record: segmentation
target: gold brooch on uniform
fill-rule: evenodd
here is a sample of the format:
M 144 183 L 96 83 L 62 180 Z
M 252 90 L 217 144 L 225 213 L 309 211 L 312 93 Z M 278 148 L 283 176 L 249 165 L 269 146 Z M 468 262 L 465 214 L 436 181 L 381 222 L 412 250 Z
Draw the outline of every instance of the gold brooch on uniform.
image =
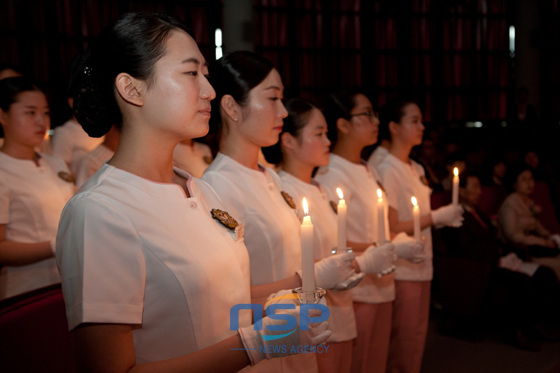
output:
M 424 176 L 424 175 L 420 177 L 420 180 L 424 185 L 429 187 L 428 179 Z
M 376 180 L 377 183 L 379 188 L 386 194 L 386 190 L 384 188 L 382 183 L 378 180 Z
M 296 206 L 292 198 L 289 194 L 284 191 L 281 191 L 281 194 L 286 202 L 292 209 L 296 209 Z
M 235 230 L 235 229 L 238 225 L 238 223 L 228 212 L 220 210 L 221 209 L 212 209 L 211 212 L 212 217 L 222 224 L 222 225 L 231 230 Z
M 74 183 L 75 182 L 75 178 L 69 173 L 64 171 L 60 171 L 57 175 L 63 180 L 70 183 Z
M 337 204 L 333 201 L 329 201 L 331 207 L 335 213 L 336 214 L 338 214 Z

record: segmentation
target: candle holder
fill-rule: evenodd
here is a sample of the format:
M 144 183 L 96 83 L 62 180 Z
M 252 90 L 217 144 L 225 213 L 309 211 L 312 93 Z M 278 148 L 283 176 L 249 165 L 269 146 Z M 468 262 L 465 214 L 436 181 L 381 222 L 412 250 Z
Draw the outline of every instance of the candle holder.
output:
M 392 273 L 396 270 L 396 266 L 395 265 L 391 265 L 391 266 L 385 269 L 378 273 L 377 272 L 377 277 L 380 278 L 384 276 L 388 275 Z M 391 242 L 392 241 L 386 240 L 382 242 L 374 242 L 373 245 L 374 247 L 378 247 Z
M 301 304 L 317 304 L 326 293 L 326 290 L 318 287 L 313 291 L 308 291 L 304 292 L 301 287 L 293 289 L 293 293 L 297 294 L 298 299 Z

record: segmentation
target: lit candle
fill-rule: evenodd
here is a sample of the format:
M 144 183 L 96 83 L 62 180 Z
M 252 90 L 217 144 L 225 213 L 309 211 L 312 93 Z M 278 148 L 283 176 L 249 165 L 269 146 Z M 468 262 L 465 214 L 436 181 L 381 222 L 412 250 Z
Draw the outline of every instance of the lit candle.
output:
M 454 173 L 453 180 L 452 199 L 452 204 L 454 205 L 458 205 L 459 185 L 459 171 L 457 167 L 456 166 L 453 170 L 453 175 Z
M 301 225 L 302 269 L 302 292 L 313 292 L 315 289 L 314 257 L 314 248 L 313 244 L 314 238 L 314 228 L 310 217 L 306 198 L 303 198 L 302 205 L 303 205 L 304 215 L 303 221 Z
M 337 246 L 339 254 L 345 252 L 347 246 L 346 243 L 346 224 L 347 210 L 347 206 L 345 202 L 342 190 L 339 188 L 337 188 L 337 193 L 339 197 L 339 201 L 337 207 L 337 214 L 338 236 L 338 244 Z
M 420 220 L 420 211 L 416 198 L 412 195 L 411 200 L 411 201 L 413 205 L 413 220 L 414 234 L 414 238 L 415 240 L 419 240 L 421 239 Z
M 378 228 L 379 229 L 378 236 L 378 240 L 379 244 L 383 244 L 386 240 L 385 223 L 385 209 L 383 195 L 381 189 L 377 189 L 378 200 L 377 201 Z

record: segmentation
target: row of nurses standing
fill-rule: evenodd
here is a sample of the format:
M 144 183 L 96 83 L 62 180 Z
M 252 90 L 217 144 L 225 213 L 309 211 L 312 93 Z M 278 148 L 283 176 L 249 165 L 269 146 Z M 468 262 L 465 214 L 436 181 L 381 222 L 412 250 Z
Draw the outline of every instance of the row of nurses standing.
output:
M 301 267 L 301 245 L 300 222 L 293 199 L 285 192 L 282 182 L 274 171 L 258 163 L 261 147 L 270 146 L 277 142 L 283 126 L 283 120 L 288 114 L 282 102 L 283 94 L 283 85 L 279 74 L 270 61 L 251 52 L 239 51 L 224 56 L 211 66 L 211 82 L 216 90 L 217 97 L 212 106 L 212 123 L 219 139 L 219 153 L 201 178 L 213 187 L 235 219 L 242 221 L 244 225 L 245 244 L 250 258 L 252 297 L 258 299 L 270 293 L 270 289 L 285 288 L 289 289 L 301 286 L 301 279 L 296 273 Z M 347 288 L 360 280 L 361 276 L 351 269 L 353 254 L 329 257 L 315 265 L 315 273 L 318 287 L 326 288 Z M 260 364 L 253 369 L 265 372 L 316 372 L 317 368 L 315 354 L 308 353 Z
M 262 332 L 285 322 L 266 317 L 262 319 L 262 330 L 255 330 L 250 323 L 250 313 L 241 313 L 238 318 L 239 330 L 230 330 L 230 310 L 234 305 L 251 303 L 249 260 L 240 223 L 227 214 L 228 209 L 208 184 L 173 166 L 173 149 L 181 141 L 206 135 L 215 92 L 207 79 L 207 65 L 196 43 L 183 24 L 168 16 L 146 13 L 133 13 L 124 15 L 94 41 L 82 66 L 77 67 L 80 91 L 74 102 L 75 116 L 90 136 L 100 136 L 109 131 L 110 123 L 122 123 L 121 137 L 114 156 L 91 177 L 65 207 L 59 226 L 56 257 L 61 276 L 67 315 L 81 371 L 105 372 L 152 371 L 235 372 L 259 361 L 292 353 L 292 347 L 301 344 L 315 345 L 324 342 L 330 334 L 325 323 L 312 323 L 306 332 L 297 327 L 290 336 L 277 340 L 288 348 L 278 349 L 277 342 L 264 340 Z M 299 307 L 285 311 L 299 321 Z
M 4 142 L 0 149 L 0 300 L 9 297 L 60 282 L 59 276 L 54 258 L 55 241 L 59 218 L 64 206 L 74 193 L 74 186 L 67 166 L 62 160 L 35 150 L 41 143 L 50 126 L 49 105 L 45 95 L 39 88 L 25 77 L 13 77 L 0 80 L 0 123 L 4 132 Z
M 416 198 L 421 214 L 420 220 L 421 234 L 424 241 L 424 250 L 421 255 L 414 257 L 400 256 L 396 263 L 395 282 L 395 299 L 393 305 L 391 340 L 387 368 L 387 372 L 420 372 L 429 318 L 431 280 L 433 275 L 431 227 L 458 226 L 462 223 L 462 208 L 458 205 L 448 205 L 432 211 L 430 203 L 431 190 L 428 184 L 423 167 L 409 157 L 412 148 L 422 143 L 424 127 L 422 123 L 422 115 L 418 105 L 411 101 L 395 99 L 384 105 L 380 111 L 381 126 L 390 134 L 391 143 L 389 152 L 378 166 L 378 171 L 386 191 L 389 205 L 388 213 L 390 230 L 393 235 L 404 232 L 412 236 L 414 228 L 411 196 Z

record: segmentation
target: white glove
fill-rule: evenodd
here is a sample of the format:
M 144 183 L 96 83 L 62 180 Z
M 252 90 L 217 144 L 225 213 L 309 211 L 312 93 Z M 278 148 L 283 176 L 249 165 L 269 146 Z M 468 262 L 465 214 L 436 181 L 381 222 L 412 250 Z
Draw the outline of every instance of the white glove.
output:
M 558 249 L 559 247 L 560 249 L 560 235 L 558 234 L 552 234 L 550 237 L 550 239 L 554 241 Z
M 328 321 L 324 321 L 319 323 L 309 323 L 309 329 L 304 331 L 300 329 L 300 306 L 295 309 L 288 309 L 279 313 L 285 316 L 289 315 L 293 318 L 289 321 L 287 319 L 277 320 L 265 316 L 262 320 L 262 330 L 255 330 L 253 325 L 239 329 L 239 334 L 243 344 L 250 359 L 252 366 L 265 359 L 288 356 L 296 353 L 297 348 L 292 349 L 292 347 L 303 345 L 316 345 L 325 343 L 332 333 L 329 329 Z M 266 340 L 262 336 L 279 335 L 285 334 L 286 330 L 275 331 L 268 328 L 277 325 L 285 325 L 290 321 L 294 323 L 294 328 L 292 333 L 278 339 Z M 320 315 L 320 311 L 312 308 L 309 312 L 309 317 L 316 317 Z
M 420 263 L 424 261 L 426 257 L 424 250 L 424 240 L 415 240 L 403 232 L 401 232 L 394 238 L 393 242 L 395 246 L 395 252 L 398 257 L 409 261 L 415 263 Z
M 355 270 L 351 268 L 355 256 L 353 252 L 334 255 L 323 259 L 315 263 L 315 271 L 316 285 L 324 289 L 336 289 L 340 290 L 344 289 L 348 289 L 350 285 L 358 283 L 361 278 L 357 279 Z
M 360 281 L 365 277 L 365 273 L 356 273 L 354 270 L 354 274 L 335 286 L 333 290 L 343 291 L 344 290 L 348 290 L 354 287 L 359 284 Z
M 450 204 L 431 211 L 432 220 L 436 228 L 440 228 L 445 226 L 456 227 L 461 227 L 463 220 L 463 206 Z
M 264 306 L 266 309 L 269 305 L 278 304 L 293 304 L 299 307 L 300 303 L 298 297 L 296 293 L 294 293 L 292 289 L 284 289 L 269 295 L 266 302 Z
M 370 245 L 361 256 L 356 257 L 356 261 L 360 268 L 361 272 L 369 274 L 376 273 L 381 273 L 392 265 L 394 261 L 394 247 L 393 243 L 386 243 L 377 247 Z

